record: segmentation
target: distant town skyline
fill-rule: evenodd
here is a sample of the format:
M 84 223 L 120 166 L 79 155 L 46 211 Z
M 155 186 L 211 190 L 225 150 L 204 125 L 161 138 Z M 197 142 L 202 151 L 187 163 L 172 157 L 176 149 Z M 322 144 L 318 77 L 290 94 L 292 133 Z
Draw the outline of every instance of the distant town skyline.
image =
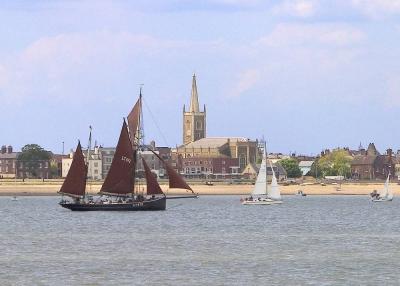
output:
M 144 120 L 146 141 L 155 140 L 158 145 L 176 146 L 182 144 L 182 104 L 189 106 L 192 76 L 196 72 L 200 105 L 207 104 L 207 137 L 224 136 L 239 136 L 254 139 L 265 137 L 270 152 L 317 154 L 325 148 L 348 147 L 356 149 L 361 141 L 365 148 L 372 141 L 382 153 L 389 147 L 396 151 L 400 146 L 397 133 L 398 111 L 400 104 L 400 63 L 397 52 L 400 47 L 400 1 L 379 0 L 323 1 L 319 0 L 267 1 L 252 0 L 160 1 L 19 1 L 0 4 L 0 35 L 2 42 L 0 49 L 0 144 L 12 145 L 16 151 L 27 143 L 36 143 L 49 150 L 61 154 L 64 141 L 65 153 L 75 146 L 79 138 L 84 146 L 88 137 L 89 125 L 93 125 L 93 138 L 104 146 L 116 146 L 122 118 L 127 115 L 137 98 L 140 84 L 144 84 Z

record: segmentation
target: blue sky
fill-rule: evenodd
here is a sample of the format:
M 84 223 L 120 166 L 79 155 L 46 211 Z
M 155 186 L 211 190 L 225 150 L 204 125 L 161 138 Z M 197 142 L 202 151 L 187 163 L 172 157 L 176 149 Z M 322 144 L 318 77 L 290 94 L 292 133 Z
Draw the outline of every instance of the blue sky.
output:
M 158 145 L 179 145 L 182 141 L 182 106 L 189 103 L 192 73 L 196 72 L 200 104 L 207 104 L 208 136 L 240 136 L 255 139 L 265 135 L 270 151 L 288 153 L 317 154 L 321 149 L 342 146 L 354 148 L 361 142 L 365 145 L 373 141 L 381 151 L 400 148 L 398 129 L 400 101 L 400 0 L 310 0 L 266 1 L 256 0 L 144 1 L 18 1 L 0 2 L 0 117 L 0 144 L 10 144 L 18 149 L 28 143 L 37 143 L 55 152 L 61 152 L 63 140 L 66 150 L 74 148 L 78 138 L 86 143 L 89 124 L 94 126 L 94 137 L 103 146 L 115 146 L 123 117 L 126 116 L 136 100 L 140 84 L 144 84 L 145 101 L 155 119 L 146 108 L 144 122 L 146 141 L 155 140 Z

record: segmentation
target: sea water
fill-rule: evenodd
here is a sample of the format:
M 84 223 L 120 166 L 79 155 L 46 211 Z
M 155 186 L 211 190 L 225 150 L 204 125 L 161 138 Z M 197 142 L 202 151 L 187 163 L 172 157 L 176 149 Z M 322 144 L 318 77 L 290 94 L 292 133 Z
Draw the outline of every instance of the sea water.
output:
M 167 201 L 167 211 L 151 212 L 72 212 L 59 206 L 57 197 L 19 197 L 17 201 L 12 201 L 11 197 L 0 197 L 0 285 L 400 285 L 400 198 L 387 203 L 371 203 L 367 196 L 285 196 L 283 205 L 263 206 L 241 206 L 238 196 L 204 196 L 198 199 L 177 200 Z

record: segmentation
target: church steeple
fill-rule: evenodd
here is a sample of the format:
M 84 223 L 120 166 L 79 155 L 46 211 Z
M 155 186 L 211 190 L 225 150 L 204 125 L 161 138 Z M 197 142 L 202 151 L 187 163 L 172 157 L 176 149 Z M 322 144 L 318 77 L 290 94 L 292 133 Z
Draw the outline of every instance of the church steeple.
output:
M 191 96 L 189 109 L 187 112 L 184 105 L 183 112 L 183 143 L 187 144 L 206 137 L 206 108 L 204 104 L 204 109 L 201 113 L 199 106 L 198 94 L 197 90 L 196 75 L 193 73 Z
M 198 95 L 197 88 L 196 80 L 196 76 L 197 75 L 193 74 L 192 85 L 191 96 L 189 112 L 200 112 L 199 107 Z

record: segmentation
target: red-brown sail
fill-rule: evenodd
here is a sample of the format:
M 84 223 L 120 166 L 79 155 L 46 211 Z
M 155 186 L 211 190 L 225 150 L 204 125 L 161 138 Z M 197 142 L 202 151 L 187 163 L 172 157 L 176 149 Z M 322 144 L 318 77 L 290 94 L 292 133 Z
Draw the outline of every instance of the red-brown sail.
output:
M 87 172 L 87 168 L 84 157 L 82 151 L 80 142 L 79 141 L 75 152 L 73 158 L 70 168 L 61 188 L 59 193 L 67 195 L 73 197 L 81 197 L 85 195 L 86 182 Z
M 120 195 L 124 195 L 132 192 L 134 182 L 132 178 L 133 168 L 134 168 L 133 151 L 128 131 L 127 126 L 124 120 L 121 132 L 112 163 L 110 169 L 106 178 L 101 188 L 100 193 L 103 194 Z
M 156 179 L 144 159 L 142 157 L 143 167 L 144 165 L 145 174 L 147 185 L 147 194 L 149 195 L 153 195 L 164 194 Z
M 194 193 L 192 189 L 185 181 L 182 177 L 182 176 L 177 173 L 172 167 L 172 166 L 161 158 L 158 154 L 153 151 L 152 151 L 159 159 L 164 165 L 166 169 L 169 179 L 169 188 L 175 188 L 186 189 L 191 191 Z
M 142 99 L 141 93 L 139 97 L 133 108 L 129 114 L 127 118 L 128 124 L 132 142 L 133 144 L 137 143 L 135 141 L 137 138 L 138 134 L 138 128 L 140 123 L 141 105 L 141 97 Z

